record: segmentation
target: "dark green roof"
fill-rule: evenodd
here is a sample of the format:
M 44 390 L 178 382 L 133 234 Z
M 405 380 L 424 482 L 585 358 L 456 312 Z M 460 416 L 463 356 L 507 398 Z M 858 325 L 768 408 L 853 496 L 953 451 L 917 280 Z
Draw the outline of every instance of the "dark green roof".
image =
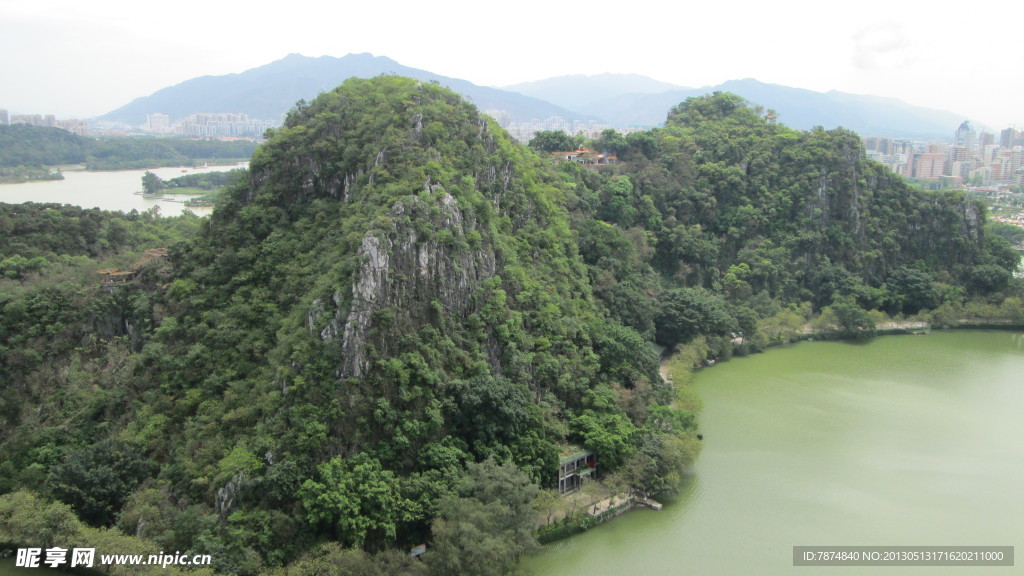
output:
M 570 454 L 566 456 L 561 457 L 559 463 L 560 465 L 568 463 L 576 460 L 581 459 L 594 454 L 593 452 L 588 450 L 582 449 L 578 449 L 577 451 Z

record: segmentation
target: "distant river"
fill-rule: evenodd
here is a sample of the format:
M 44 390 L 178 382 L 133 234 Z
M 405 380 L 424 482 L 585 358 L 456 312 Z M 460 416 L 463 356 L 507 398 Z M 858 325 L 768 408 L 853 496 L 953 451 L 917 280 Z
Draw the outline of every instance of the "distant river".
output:
M 85 208 L 94 208 L 128 212 L 134 209 L 141 212 L 158 205 L 162 216 L 179 215 L 186 209 L 200 215 L 210 214 L 211 208 L 186 208 L 183 203 L 189 196 L 179 195 L 169 196 L 176 201 L 151 199 L 135 193 L 142 190 L 142 177 L 147 170 L 100 171 L 64 170 L 64 180 L 0 185 L 0 203 L 22 203 L 27 202 L 71 204 Z M 229 170 L 248 166 L 244 163 L 237 166 L 218 166 L 203 168 L 166 167 L 148 170 L 165 180 L 189 174 Z
M 1021 333 L 952 331 L 925 336 L 885 336 L 866 343 L 805 343 L 728 361 L 700 372 L 694 382 L 704 405 L 701 421 L 706 446 L 680 495 L 659 512 L 639 509 L 576 537 L 555 543 L 522 564 L 523 573 L 534 576 L 669 575 L 879 574 L 923 575 L 1019 573 L 1024 563 L 1024 371 L 1024 337 Z M 1016 546 L 1016 568 L 910 567 L 792 567 L 793 545 L 840 546 Z

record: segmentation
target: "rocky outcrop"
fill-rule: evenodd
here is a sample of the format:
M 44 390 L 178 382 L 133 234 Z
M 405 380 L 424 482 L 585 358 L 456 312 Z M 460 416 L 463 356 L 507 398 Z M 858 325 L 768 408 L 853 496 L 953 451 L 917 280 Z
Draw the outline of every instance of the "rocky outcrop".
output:
M 360 268 L 351 288 L 351 301 L 347 310 L 340 308 L 341 294 L 336 294 L 334 300 L 334 317 L 319 334 L 326 341 L 341 336 L 342 362 L 337 375 L 342 378 L 364 376 L 370 369 L 369 345 L 380 353 L 394 348 L 394 340 L 407 330 L 413 330 L 431 315 L 430 307 L 439 305 L 446 315 L 466 315 L 474 308 L 476 295 L 481 282 L 495 274 L 497 264 L 494 250 L 480 233 L 474 234 L 476 222 L 466 220 L 454 197 L 447 193 L 440 193 L 427 200 L 416 197 L 394 203 L 390 213 L 392 225 L 386 229 L 375 229 L 366 233 L 359 249 Z M 326 307 L 318 300 L 310 311 L 309 326 L 313 326 Z M 416 222 L 430 221 L 431 229 L 424 233 Z

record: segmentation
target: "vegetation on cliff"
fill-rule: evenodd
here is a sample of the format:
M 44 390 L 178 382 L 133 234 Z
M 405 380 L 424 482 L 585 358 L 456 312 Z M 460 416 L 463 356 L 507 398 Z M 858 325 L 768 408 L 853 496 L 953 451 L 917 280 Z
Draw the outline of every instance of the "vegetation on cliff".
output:
M 590 266 L 594 292 L 618 320 L 670 346 L 702 334 L 722 340 L 743 333 L 744 349 L 759 349 L 774 332 L 770 327 L 824 310 L 843 311 L 853 328 L 864 319 L 857 311 L 877 310 L 891 315 L 908 314 L 970 299 L 1002 298 L 1020 258 L 1003 238 L 986 230 L 984 206 L 957 192 L 922 192 L 909 187 L 879 164 L 866 160 L 857 135 L 843 130 L 795 131 L 764 119 L 759 111 L 732 94 L 715 94 L 685 102 L 670 112 L 664 129 L 622 136 L 607 131 L 595 145 L 620 156 L 620 165 L 599 171 L 576 170 L 592 192 L 581 208 L 580 249 Z
M 226 188 L 212 217 L 167 219 L 47 206 L 2 207 L 0 225 L 7 241 L 0 248 L 0 372 L 5 390 L 0 412 L 0 537 L 17 543 L 43 537 L 4 517 L 20 501 L 65 518 L 68 508 L 27 495 L 26 489 L 70 506 L 81 523 L 134 536 L 142 545 L 211 555 L 219 573 L 320 574 L 329 569 L 365 573 L 505 573 L 534 545 L 537 493 L 556 484 L 560 446 L 578 444 L 597 453 L 600 469 L 616 487 L 652 492 L 671 490 L 697 453 L 695 403 L 661 379 L 652 341 L 685 346 L 694 362 L 757 350 L 815 315 L 856 329 L 866 313 L 905 314 L 973 302 L 1012 307 L 1021 288 L 1010 280 L 1016 256 L 1001 237 L 987 233 L 983 208 L 957 194 L 916 192 L 865 158 L 855 136 L 845 131 L 796 131 L 767 122 L 758 111 L 728 93 L 687 101 L 671 111 L 665 128 L 623 136 L 607 132 L 590 146 L 619 155 L 620 164 L 595 170 L 517 145 L 472 106 L 438 85 L 387 76 L 351 81 L 297 108 L 254 154 L 246 176 Z M 103 289 L 94 269 L 131 266 L 146 248 L 168 246 L 170 256 L 140 267 L 132 283 Z M 394 551 L 428 543 L 421 561 Z

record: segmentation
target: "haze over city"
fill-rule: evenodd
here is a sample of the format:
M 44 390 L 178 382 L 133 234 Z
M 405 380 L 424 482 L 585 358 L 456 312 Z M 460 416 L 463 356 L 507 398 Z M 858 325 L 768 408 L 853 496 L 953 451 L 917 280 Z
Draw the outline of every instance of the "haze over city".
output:
M 502 86 L 567 74 L 636 73 L 683 86 L 701 87 L 743 77 L 817 91 L 833 90 L 898 98 L 911 104 L 955 112 L 994 129 L 1024 125 L 1024 113 L 1018 96 L 1024 89 L 1024 76 L 1007 73 L 1019 57 L 1016 35 L 993 29 L 992 24 L 1018 21 L 1024 10 L 1019 3 L 999 2 L 985 10 L 999 19 L 965 18 L 965 11 L 923 10 L 919 4 L 870 0 L 840 7 L 802 0 L 772 4 L 748 1 L 690 4 L 591 1 L 584 6 L 525 0 L 514 5 L 442 0 L 431 4 L 398 2 L 325 4 L 301 0 L 265 8 L 251 3 L 183 1 L 171 5 L 112 0 L 84 3 L 63 0 L 0 1 L 0 69 L 4 70 L 0 106 L 14 113 L 51 113 L 63 117 L 95 117 L 160 89 L 198 76 L 237 73 L 295 53 L 313 56 L 368 52 L 389 57 L 403 64 L 482 85 Z

